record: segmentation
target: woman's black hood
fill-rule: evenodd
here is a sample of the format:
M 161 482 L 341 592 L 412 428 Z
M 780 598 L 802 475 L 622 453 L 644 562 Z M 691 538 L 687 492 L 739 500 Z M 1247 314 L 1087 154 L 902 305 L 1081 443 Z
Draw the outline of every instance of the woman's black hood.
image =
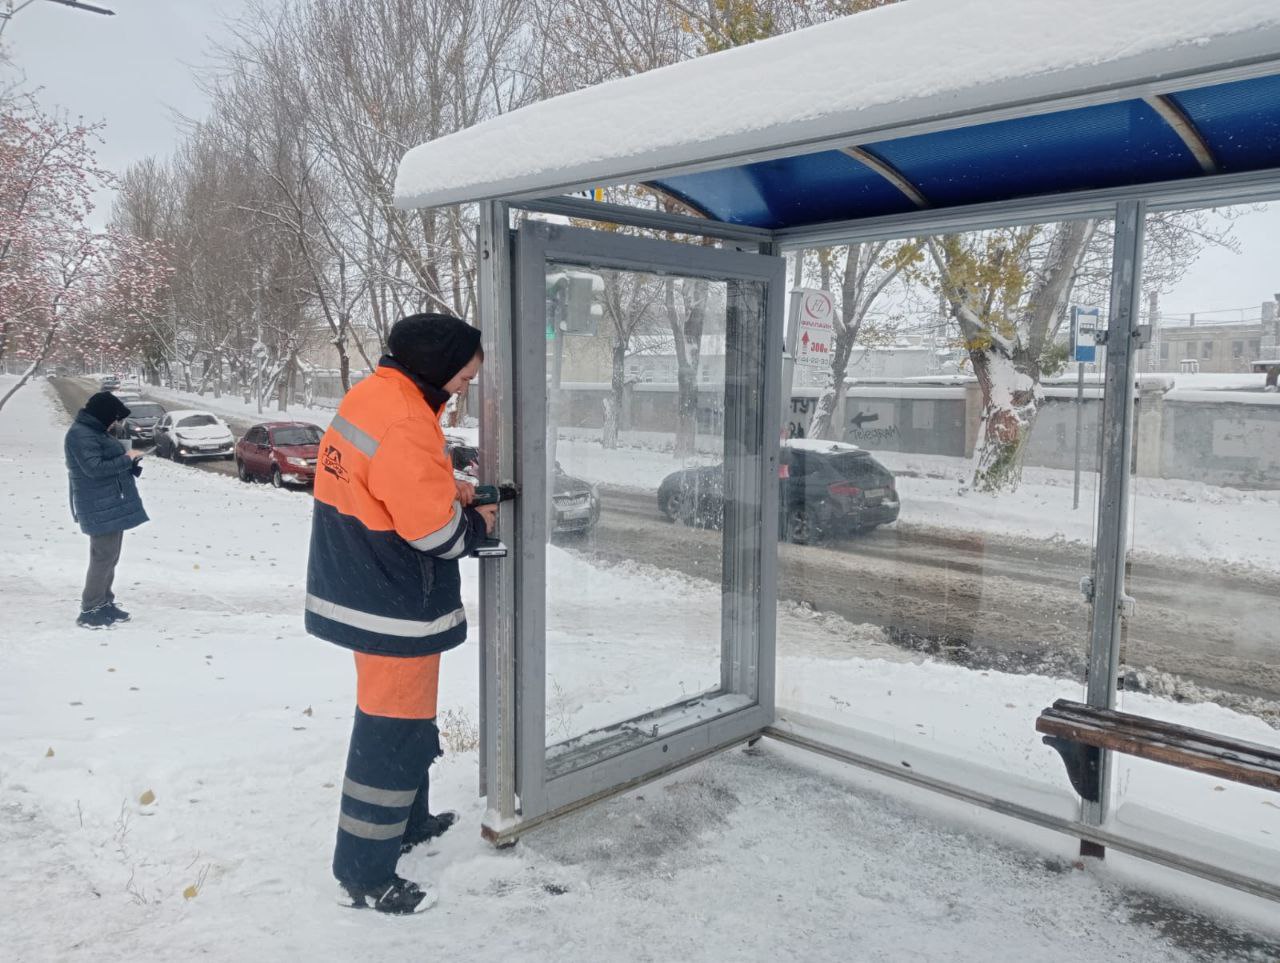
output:
M 127 418 L 130 412 L 129 408 L 113 394 L 103 390 L 91 396 L 84 406 L 83 411 L 102 424 L 104 430 L 109 429 L 114 422 Z

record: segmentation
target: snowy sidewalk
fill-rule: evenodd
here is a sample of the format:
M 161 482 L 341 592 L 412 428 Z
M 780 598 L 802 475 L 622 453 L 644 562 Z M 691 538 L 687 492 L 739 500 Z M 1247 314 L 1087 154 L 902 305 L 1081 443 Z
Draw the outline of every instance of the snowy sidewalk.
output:
M 1265 958 L 1280 951 L 1280 930 L 1262 930 L 1266 905 L 1122 858 L 1083 873 L 1071 867 L 1071 841 L 897 788 L 771 744 L 727 754 L 533 833 L 512 850 L 496 852 L 479 839 L 480 802 L 475 793 L 476 650 L 473 640 L 443 660 L 441 707 L 451 751 L 432 782 L 435 805 L 460 809 L 464 822 L 432 852 L 405 859 L 404 872 L 437 884 L 441 903 L 424 917 L 392 921 L 337 908 L 329 866 L 354 689 L 350 655 L 304 635 L 300 619 L 310 508 L 308 498 L 148 459 L 140 486 L 152 523 L 127 535 L 116 590 L 134 622 L 93 634 L 72 626 L 88 545 L 69 517 L 60 441 L 66 421 L 42 385 L 32 385 L 0 412 L 0 460 L 6 481 L 0 597 L 0 945 L 11 960 L 263 959 L 642 960 L 988 960 Z M 1157 898 L 1134 892 L 1135 879 L 1182 894 Z M 468 606 L 474 606 L 475 570 L 465 569 Z M 1228 909 L 1254 922 L 1229 922 Z

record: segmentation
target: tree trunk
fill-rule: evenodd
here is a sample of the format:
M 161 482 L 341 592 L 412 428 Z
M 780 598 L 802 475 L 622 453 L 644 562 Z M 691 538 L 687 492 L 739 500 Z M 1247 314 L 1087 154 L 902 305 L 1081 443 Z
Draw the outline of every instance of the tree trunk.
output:
M 1019 369 L 1013 359 L 994 346 L 969 352 L 983 400 L 982 420 L 975 457 L 972 485 L 975 490 L 989 492 L 1016 490 L 1020 482 L 1025 446 L 1033 427 L 1043 396 L 1037 378 Z
M 612 449 L 618 447 L 618 420 L 624 404 L 625 378 L 625 362 L 627 351 L 627 344 L 619 339 L 612 347 L 612 358 L 611 399 L 614 417 L 611 421 L 606 421 L 603 434 L 603 447 Z
M 59 321 L 54 321 L 50 326 L 35 357 L 21 375 L 13 387 L 0 398 L 0 411 L 15 393 L 24 386 L 47 358 L 51 352 L 60 326 Z
M 842 440 L 835 437 L 835 415 L 845 395 L 846 387 L 845 382 L 848 364 L 854 344 L 855 337 L 843 333 L 837 336 L 832 356 L 831 369 L 828 379 L 828 383 L 818 401 L 808 429 L 809 438 L 827 440 Z
M 674 342 L 677 365 L 677 426 L 675 442 L 675 457 L 682 458 L 692 455 L 696 448 L 698 387 L 701 343 L 705 323 L 708 283 L 703 279 L 694 279 L 683 283 L 693 285 L 691 303 L 687 305 L 686 315 L 682 320 L 675 301 L 675 280 L 669 277 L 665 282 L 664 298 L 668 322 Z

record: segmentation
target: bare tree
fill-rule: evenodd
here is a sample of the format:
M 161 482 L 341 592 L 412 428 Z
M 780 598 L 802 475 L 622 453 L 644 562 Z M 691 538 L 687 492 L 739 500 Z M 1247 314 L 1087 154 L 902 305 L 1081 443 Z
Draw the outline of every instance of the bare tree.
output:
M 834 341 L 826 387 L 819 398 L 807 432 L 811 438 L 829 439 L 834 437 L 834 416 L 845 396 L 848 366 L 854 348 L 859 342 L 872 307 L 901 274 L 920 257 L 920 245 L 914 242 L 883 241 L 852 244 L 843 250 L 843 266 L 839 278 L 839 311 L 834 324 Z M 824 274 L 829 272 L 832 257 L 819 258 Z M 830 284 L 824 276 L 823 288 Z

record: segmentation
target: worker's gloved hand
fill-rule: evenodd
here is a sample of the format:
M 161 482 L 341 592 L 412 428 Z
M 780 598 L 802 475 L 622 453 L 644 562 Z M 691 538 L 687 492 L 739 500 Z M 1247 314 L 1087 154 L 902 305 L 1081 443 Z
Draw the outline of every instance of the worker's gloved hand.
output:
M 132 465 L 130 470 L 132 475 L 136 478 L 140 477 L 142 473 L 142 465 L 140 460 L 135 460 Z

